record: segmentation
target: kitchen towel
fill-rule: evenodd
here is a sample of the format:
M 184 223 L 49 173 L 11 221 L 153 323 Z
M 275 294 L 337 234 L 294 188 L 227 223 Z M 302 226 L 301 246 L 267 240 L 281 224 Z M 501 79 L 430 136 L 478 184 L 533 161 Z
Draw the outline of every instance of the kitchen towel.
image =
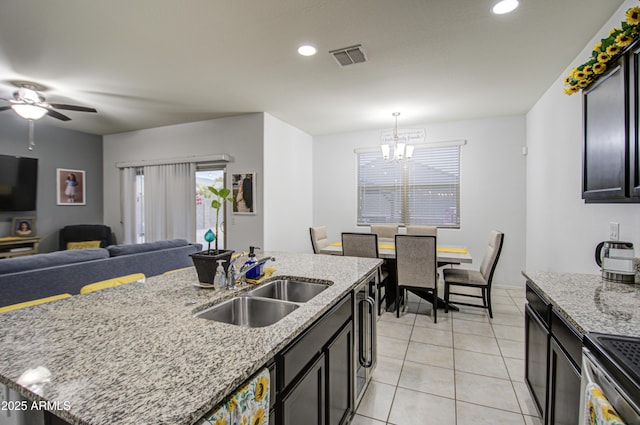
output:
M 221 406 L 211 415 L 199 422 L 199 425 L 268 425 L 269 417 L 269 387 L 270 374 L 268 369 L 264 368 L 246 383 Z
M 603 392 L 600 386 L 592 382 L 586 386 L 585 393 L 586 400 L 585 407 L 587 410 L 585 417 L 585 425 L 625 425 L 613 407 L 609 402 Z

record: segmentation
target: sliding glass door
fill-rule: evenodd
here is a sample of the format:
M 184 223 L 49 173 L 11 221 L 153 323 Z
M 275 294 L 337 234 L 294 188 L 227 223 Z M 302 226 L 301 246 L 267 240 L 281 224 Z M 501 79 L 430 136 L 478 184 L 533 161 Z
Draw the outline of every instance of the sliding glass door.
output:
M 216 216 L 216 211 L 211 206 L 212 199 L 208 193 L 207 186 L 213 186 L 218 189 L 224 187 L 225 177 L 225 169 L 213 169 L 203 170 L 198 167 L 196 174 L 196 242 L 203 243 L 205 249 L 207 245 L 204 239 L 204 235 L 210 228 L 214 232 L 218 241 L 218 245 L 219 249 L 225 249 L 225 228 L 226 202 L 220 212 L 220 219 L 219 228 L 215 230 Z

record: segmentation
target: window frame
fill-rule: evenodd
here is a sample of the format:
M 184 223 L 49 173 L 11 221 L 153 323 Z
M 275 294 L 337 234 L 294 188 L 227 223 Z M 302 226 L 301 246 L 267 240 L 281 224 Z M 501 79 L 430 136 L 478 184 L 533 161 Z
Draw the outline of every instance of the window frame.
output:
M 455 140 L 443 142 L 416 144 L 413 158 L 401 161 L 384 161 L 379 147 L 374 148 L 356 149 L 356 221 L 358 226 L 368 226 L 372 224 L 381 224 L 390 223 L 402 226 L 415 224 L 426 225 L 434 225 L 440 228 L 460 229 L 461 223 L 461 166 L 462 146 L 466 144 L 466 140 Z M 426 184 L 412 184 L 410 180 L 420 172 L 410 163 L 420 161 L 416 157 L 424 159 L 428 149 L 446 148 L 455 147 L 455 155 L 445 156 L 445 161 L 451 161 L 453 157 L 458 161 L 452 170 L 452 163 L 442 165 L 449 168 L 448 176 L 457 175 L 457 183 L 453 184 L 436 181 L 430 184 L 423 180 Z M 421 219 L 411 214 L 411 194 L 421 190 L 437 190 L 438 196 L 447 196 L 447 191 L 452 192 L 455 199 L 453 207 L 454 220 L 447 222 L 440 220 L 424 220 L 424 215 Z M 367 198 L 364 194 L 368 189 L 373 195 L 386 196 L 390 201 L 389 211 L 382 213 L 386 206 L 375 211 L 375 207 L 369 210 L 370 216 L 389 217 L 391 221 L 387 220 L 365 219 L 367 206 L 363 204 L 373 197 Z M 381 184 L 364 186 L 361 185 L 363 170 L 371 162 L 371 167 L 382 166 Z M 393 209 L 396 203 L 401 204 Z M 423 162 L 424 168 L 429 168 Z M 445 151 L 441 150 L 439 156 Z

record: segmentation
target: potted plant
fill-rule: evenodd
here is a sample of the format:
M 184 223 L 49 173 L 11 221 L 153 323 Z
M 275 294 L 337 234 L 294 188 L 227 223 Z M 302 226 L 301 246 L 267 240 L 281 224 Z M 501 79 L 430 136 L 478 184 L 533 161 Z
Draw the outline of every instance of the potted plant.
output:
M 203 283 L 213 284 L 216 269 L 218 265 L 217 260 L 226 260 L 223 264 L 226 274 L 233 251 L 231 250 L 220 250 L 218 242 L 219 239 L 211 229 L 205 235 L 205 239 L 208 243 L 207 250 L 190 254 L 198 275 L 199 281 Z M 226 201 L 233 202 L 234 200 L 230 189 L 224 188 L 217 189 L 212 186 L 208 186 L 205 197 L 213 196 L 211 203 L 211 207 L 216 210 L 216 222 L 215 226 L 216 232 L 219 227 L 219 218 L 220 210 Z M 215 247 L 211 251 L 211 242 L 215 242 Z

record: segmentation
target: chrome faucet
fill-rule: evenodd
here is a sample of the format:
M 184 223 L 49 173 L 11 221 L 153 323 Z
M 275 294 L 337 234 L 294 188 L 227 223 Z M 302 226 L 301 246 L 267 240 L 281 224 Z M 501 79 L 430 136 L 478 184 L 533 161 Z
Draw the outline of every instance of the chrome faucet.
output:
M 227 284 L 229 289 L 233 289 L 238 279 L 241 279 L 240 285 L 246 285 L 246 274 L 253 269 L 262 265 L 269 261 L 276 261 L 275 257 L 265 257 L 259 260 L 252 264 L 243 264 L 238 272 L 236 272 L 235 261 L 245 255 L 243 254 L 238 257 L 232 260 L 229 266 L 227 276 Z

